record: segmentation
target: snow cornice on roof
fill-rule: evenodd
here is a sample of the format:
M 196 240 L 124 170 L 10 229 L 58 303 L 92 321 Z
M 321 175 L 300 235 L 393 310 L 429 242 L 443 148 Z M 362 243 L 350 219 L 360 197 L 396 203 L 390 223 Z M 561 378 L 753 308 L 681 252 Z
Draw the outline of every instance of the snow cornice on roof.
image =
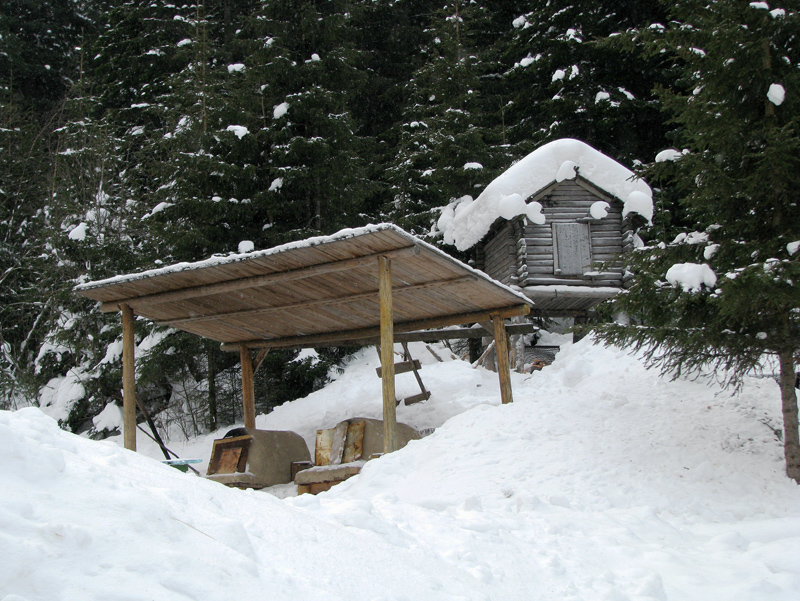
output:
M 652 191 L 648 185 L 627 168 L 583 142 L 573 139 L 560 139 L 544 145 L 523 158 L 490 183 L 474 202 L 471 197 L 464 197 L 446 207 L 438 223 L 446 243 L 453 244 L 460 250 L 466 250 L 481 240 L 488 232 L 494 222 L 504 214 L 507 216 L 508 201 L 519 195 L 520 211 L 516 214 L 525 214 L 524 200 L 528 199 L 552 183 L 574 178 L 578 176 L 624 203 L 623 216 L 629 213 L 638 213 L 649 222 L 653 213 Z M 533 208 L 529 205 L 527 209 L 529 217 Z

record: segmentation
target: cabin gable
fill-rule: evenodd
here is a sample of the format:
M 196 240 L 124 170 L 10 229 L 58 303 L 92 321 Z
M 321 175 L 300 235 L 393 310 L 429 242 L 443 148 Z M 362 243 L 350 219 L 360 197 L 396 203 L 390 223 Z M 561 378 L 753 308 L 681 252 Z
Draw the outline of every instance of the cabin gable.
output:
M 622 288 L 624 269 L 619 257 L 633 247 L 633 228 L 629 219 L 622 218 L 623 202 L 577 176 L 574 180 L 554 182 L 525 200 L 528 204 L 533 201 L 541 203 L 545 224 L 537 225 L 520 216 L 510 221 L 499 220 L 485 239 L 478 253 L 478 264 L 492 277 L 506 284 L 519 286 L 536 302 L 539 311 L 547 312 L 548 307 L 558 307 L 552 311 L 564 313 L 584 311 Z M 599 219 L 592 217 L 591 206 L 600 201 L 608 202 L 607 216 Z M 563 286 L 574 286 L 572 295 L 564 291 Z M 557 302 L 553 298 L 558 291 L 561 295 Z

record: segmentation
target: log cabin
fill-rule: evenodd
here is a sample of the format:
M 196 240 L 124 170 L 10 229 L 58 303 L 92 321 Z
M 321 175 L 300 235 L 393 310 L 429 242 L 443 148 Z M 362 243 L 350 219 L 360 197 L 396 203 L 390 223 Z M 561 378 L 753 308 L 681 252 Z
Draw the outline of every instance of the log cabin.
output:
M 637 227 L 651 221 L 653 208 L 651 189 L 630 170 L 579 140 L 565 139 L 546 144 L 518 162 L 488 185 L 477 199 L 463 198 L 446 209 L 438 223 L 446 240 L 462 250 L 474 248 L 477 267 L 495 279 L 519 289 L 535 303 L 531 315 L 547 317 L 583 317 L 595 306 L 618 293 L 626 282 L 623 254 L 635 248 Z

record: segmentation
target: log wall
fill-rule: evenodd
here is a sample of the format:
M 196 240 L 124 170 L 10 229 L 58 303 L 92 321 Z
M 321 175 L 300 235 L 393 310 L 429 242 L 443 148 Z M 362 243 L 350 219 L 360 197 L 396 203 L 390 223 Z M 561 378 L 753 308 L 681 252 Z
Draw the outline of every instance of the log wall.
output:
M 621 287 L 623 282 L 623 267 L 618 257 L 633 248 L 633 232 L 628 220 L 622 218 L 622 203 L 578 180 L 572 180 L 553 185 L 533 199 L 541 203 L 546 220 L 544 226 L 527 222 L 522 218 L 500 223 L 498 228 L 492 232 L 483 247 L 483 268 L 491 276 L 506 284 L 516 284 L 522 287 L 538 285 L 573 285 L 605 287 Z M 579 244 L 575 241 L 582 238 L 589 247 L 580 251 L 580 262 L 585 262 L 588 254 L 588 263 L 582 274 L 574 273 L 575 256 L 565 261 L 564 247 L 559 254 L 558 241 L 554 234 L 559 224 L 577 224 L 582 227 L 560 229 L 559 237 L 569 235 L 572 244 Z M 605 200 L 609 205 L 607 217 L 594 220 L 589 213 L 592 203 Z M 557 263 L 559 255 L 565 268 L 563 274 Z

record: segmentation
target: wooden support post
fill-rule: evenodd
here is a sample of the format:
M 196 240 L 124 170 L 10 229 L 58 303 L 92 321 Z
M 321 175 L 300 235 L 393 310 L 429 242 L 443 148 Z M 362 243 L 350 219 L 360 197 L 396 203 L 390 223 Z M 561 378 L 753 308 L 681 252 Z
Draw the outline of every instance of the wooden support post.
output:
M 240 348 L 240 354 L 242 381 L 242 390 L 243 408 L 244 426 L 247 428 L 255 428 L 255 402 L 253 361 L 250 349 L 246 346 L 242 345 Z
M 122 313 L 123 350 L 123 435 L 124 447 L 129 450 L 136 451 L 136 402 L 135 379 L 135 360 L 134 317 L 132 309 L 126 303 L 120 306 Z
M 494 328 L 495 348 L 498 374 L 500 383 L 501 399 L 503 404 L 509 403 L 513 402 L 510 372 L 509 357 L 508 338 L 503 317 L 495 314 L 492 318 Z
M 397 449 L 395 376 L 394 363 L 394 347 L 391 260 L 381 255 L 378 259 L 379 275 L 380 329 L 381 349 L 382 386 L 383 406 L 384 440 L 384 453 L 390 453 Z

